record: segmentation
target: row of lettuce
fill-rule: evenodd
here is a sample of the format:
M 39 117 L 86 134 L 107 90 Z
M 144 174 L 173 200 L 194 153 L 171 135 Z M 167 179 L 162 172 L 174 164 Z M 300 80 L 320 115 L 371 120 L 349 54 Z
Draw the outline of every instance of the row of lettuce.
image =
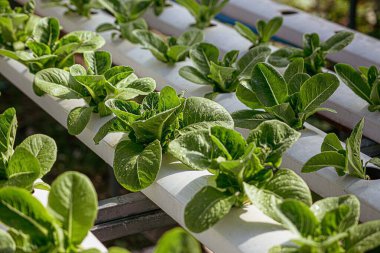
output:
M 110 118 L 93 138 L 98 143 L 110 132 L 126 133 L 115 149 L 114 170 L 117 181 L 129 191 L 139 191 L 154 183 L 160 169 L 163 155 L 169 153 L 192 170 L 207 170 L 214 175 L 205 187 L 200 190 L 186 206 L 184 216 L 187 228 L 194 232 L 202 232 L 213 226 L 233 209 L 252 204 L 299 236 L 292 245 L 274 247 L 271 252 L 364 252 L 379 246 L 380 220 L 359 224 L 359 201 L 352 195 L 323 199 L 312 204 L 311 193 L 305 182 L 290 169 L 281 168 L 282 154 L 297 141 L 306 119 L 319 110 L 327 110 L 319 106 L 330 97 L 339 86 L 339 81 L 335 75 L 327 73 L 312 73 L 310 66 L 316 66 L 316 62 L 306 55 L 311 51 L 317 62 L 324 62 L 326 53 L 340 50 L 351 40 L 352 34 L 341 32 L 322 44 L 315 35 L 304 36 L 309 46 L 303 50 L 304 57 L 287 58 L 286 69 L 283 75 L 264 60 L 276 57 L 267 46 L 256 45 L 238 60 L 238 51 L 230 51 L 219 61 L 219 51 L 215 46 L 202 42 L 203 34 L 197 30 L 190 30 L 180 37 L 167 39 L 166 54 L 151 50 L 157 58 L 168 63 L 189 55 L 196 67 L 186 66 L 180 71 L 181 75 L 197 83 L 212 84 L 216 92 L 236 92 L 238 99 L 252 109 L 236 112 L 231 116 L 222 106 L 209 99 L 197 97 L 186 98 L 167 85 L 157 93 L 155 79 L 137 77 L 129 66 L 113 66 L 110 53 L 98 50 L 104 45 L 104 39 L 95 32 L 79 31 L 60 36 L 59 21 L 53 17 L 39 18 L 33 15 L 33 0 L 21 8 L 13 9 L 1 4 L 2 17 L 18 23 L 14 27 L 23 27 L 23 43 L 6 43 L 7 29 L 1 28 L 2 47 L 0 53 L 24 64 L 34 76 L 33 88 L 37 96 L 49 95 L 63 99 L 82 99 L 86 105 L 70 110 L 67 122 L 69 134 L 78 135 L 84 130 L 93 114 Z M 54 141 L 44 136 L 32 136 L 29 141 L 13 150 L 15 131 L 14 109 L 9 109 L 1 115 L 4 148 L 2 155 L 4 164 L 1 175 L 4 194 L 0 198 L 6 215 L 0 220 L 10 228 L 1 238 L 11 238 L 17 247 L 29 253 L 48 244 L 45 252 L 72 250 L 80 253 L 78 246 L 93 224 L 96 214 L 96 194 L 86 178 L 75 172 L 64 173 L 51 187 L 47 211 L 27 192 L 36 187 L 50 188 L 39 180 L 52 166 L 56 152 Z M 344 148 L 334 134 L 327 135 L 321 147 L 321 153 L 310 159 L 303 168 L 304 173 L 330 166 L 334 167 L 339 175 L 350 175 L 367 179 L 366 166 L 360 159 L 360 144 L 364 122 L 363 119 L 354 129 Z M 278 20 L 260 24 L 262 32 L 256 40 L 267 42 L 271 36 L 265 35 Z M 106 1 L 129 11 L 134 10 L 126 4 L 141 1 Z M 147 36 L 151 42 L 156 35 L 141 29 L 133 33 L 138 37 Z M 247 139 L 234 130 L 235 126 L 251 129 Z M 79 55 L 83 57 L 84 65 L 76 64 Z M 374 71 L 371 67 L 367 72 L 370 81 Z M 380 165 L 379 159 L 371 159 L 370 163 Z M 243 25 L 238 25 L 240 30 L 248 32 Z M 23 217 L 10 219 L 21 212 Z M 81 191 L 87 193 L 79 196 L 74 194 Z M 221 91 L 219 86 L 230 89 Z M 24 190 L 8 186 L 19 186 Z

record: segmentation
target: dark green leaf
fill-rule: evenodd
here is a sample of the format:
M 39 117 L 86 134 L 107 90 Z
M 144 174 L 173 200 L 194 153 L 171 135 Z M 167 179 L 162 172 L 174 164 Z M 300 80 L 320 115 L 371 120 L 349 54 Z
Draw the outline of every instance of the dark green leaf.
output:
M 93 108 L 89 107 L 76 107 L 69 112 L 67 120 L 67 126 L 69 134 L 73 135 L 77 135 L 81 133 L 85 128 L 90 120 Z

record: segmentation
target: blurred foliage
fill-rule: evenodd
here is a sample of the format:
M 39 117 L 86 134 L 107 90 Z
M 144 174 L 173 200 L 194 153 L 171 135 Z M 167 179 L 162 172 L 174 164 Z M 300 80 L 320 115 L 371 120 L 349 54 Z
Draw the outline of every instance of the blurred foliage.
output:
M 345 26 L 349 23 L 349 16 L 350 0 L 275 0 L 278 2 L 289 5 L 319 16 L 331 21 L 341 24 Z M 359 0 L 357 8 L 357 14 L 356 18 L 357 30 L 363 33 L 370 35 L 374 37 L 380 38 L 380 0 Z

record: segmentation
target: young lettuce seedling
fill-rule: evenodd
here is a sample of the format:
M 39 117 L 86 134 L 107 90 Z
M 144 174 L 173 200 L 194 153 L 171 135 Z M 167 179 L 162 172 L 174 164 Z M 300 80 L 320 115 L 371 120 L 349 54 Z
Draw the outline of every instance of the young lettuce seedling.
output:
M 111 111 L 105 106 L 105 102 L 110 99 L 128 100 L 136 97 L 140 95 L 147 95 L 155 89 L 156 85 L 155 81 L 150 78 L 139 78 L 134 74 L 132 68 L 125 66 L 111 66 L 112 62 L 110 53 L 103 51 L 97 51 L 93 52 L 84 52 L 84 61 L 87 67 L 87 70 L 81 65 L 77 64 L 70 67 L 69 71 L 63 70 L 56 68 L 49 68 L 38 72 L 35 76 L 33 85 L 35 90 L 42 94 L 46 93 L 58 98 L 67 99 L 84 99 L 87 105 L 74 108 L 70 112 L 68 116 L 67 123 L 68 130 L 70 134 L 75 135 L 80 134 L 89 122 L 92 113 L 98 113 L 102 117 L 111 114 Z
M 287 228 L 299 237 L 292 240 L 295 245 L 286 245 L 276 246 L 269 251 L 271 253 L 279 253 L 292 252 L 296 253 L 307 252 L 321 252 L 328 253 L 345 252 L 349 253 L 358 252 L 367 252 L 380 246 L 380 221 L 377 220 L 359 224 L 360 204 L 359 200 L 353 195 L 348 195 L 344 196 L 327 198 L 316 202 L 310 207 L 298 200 L 292 199 L 285 200 L 275 209 L 281 220 L 280 222 Z
M 347 64 L 340 63 L 335 65 L 335 70 L 338 75 L 342 80 L 353 92 L 366 101 L 369 105 L 368 110 L 372 112 L 375 111 L 380 111 L 380 75 L 379 70 L 374 65 L 369 68 L 365 67 L 359 67 L 360 72 L 356 71 L 353 67 Z
M 170 64 L 173 64 L 180 61 L 184 61 L 189 55 L 189 51 L 191 47 L 200 42 L 204 41 L 204 33 L 200 30 L 196 29 L 192 29 L 185 32 L 177 38 L 173 37 L 168 37 L 166 41 L 159 36 L 147 30 L 136 30 L 133 32 L 135 37 L 138 38 L 140 44 L 146 49 L 150 50 L 153 56 L 160 61 Z
M 254 128 L 261 122 L 271 119 L 277 119 L 282 121 L 297 130 L 302 129 L 306 119 L 315 113 L 323 110 L 334 111 L 327 108 L 321 108 L 320 105 L 328 99 L 335 91 L 339 85 L 339 80 L 335 75 L 328 73 L 320 73 L 312 77 L 304 73 L 304 62 L 302 58 L 298 58 L 292 62 L 286 70 L 283 76 L 267 63 L 258 63 L 253 70 L 251 79 L 245 81 L 240 83 L 237 89 L 236 94 L 239 100 L 253 110 L 244 110 L 233 113 L 233 117 L 237 126 L 250 129 Z
M 114 24 L 106 23 L 100 25 L 96 28 L 96 32 L 115 31 L 117 32 L 112 34 L 113 37 L 119 35 L 119 37 L 127 40 L 133 43 L 137 43 L 140 41 L 134 35 L 133 31 L 137 29 L 146 30 L 149 28 L 145 20 L 141 17 L 149 7 L 152 3 L 152 0 L 114 0 L 110 1 L 106 0 L 98 0 L 106 10 L 110 12 L 115 18 Z
M 314 156 L 309 159 L 302 168 L 302 172 L 307 173 L 313 172 L 328 167 L 333 167 L 339 176 L 349 175 L 363 179 L 370 179 L 366 172 L 367 163 L 371 163 L 380 167 L 380 162 L 379 158 L 373 158 L 363 165 L 363 162 L 360 158 L 360 150 L 362 135 L 364 124 L 364 119 L 362 119 L 355 127 L 346 142 L 346 148 L 343 148 L 337 136 L 333 133 L 326 135 L 321 147 L 321 153 Z
M 90 18 L 93 11 L 98 9 L 102 9 L 102 5 L 100 4 L 98 0 L 48 0 L 50 1 L 46 1 L 46 5 L 51 6 L 57 6 L 64 7 L 68 10 L 64 13 L 67 14 L 75 14 L 89 18 Z
M 211 22 L 214 18 L 224 7 L 230 0 L 177 0 L 176 2 L 186 8 L 194 18 L 196 22 L 192 26 L 196 27 L 200 29 L 204 29 L 211 26 Z
M 106 106 L 117 116 L 105 124 L 99 131 L 93 140 L 97 143 L 110 132 L 123 132 L 128 133 L 129 138 L 120 142 L 116 147 L 114 163 L 114 171 L 116 179 L 122 186 L 131 191 L 139 191 L 149 186 L 154 182 L 161 167 L 162 154 L 166 153 L 169 143 L 182 134 L 200 129 L 206 129 L 211 126 L 218 125 L 233 128 L 233 120 L 227 111 L 220 105 L 215 102 L 202 98 L 192 97 L 187 99 L 177 95 L 176 91 L 170 87 L 165 87 L 159 92 L 155 92 L 151 93 L 144 98 L 141 104 L 131 101 L 123 101 L 115 99 L 106 101 Z
M 275 17 L 267 22 L 263 20 L 258 20 L 256 23 L 257 34 L 256 34 L 247 26 L 239 22 L 236 22 L 235 26 L 235 30 L 242 36 L 251 42 L 252 44 L 251 48 L 269 43 L 270 40 L 276 33 L 280 28 L 283 22 L 283 18 L 281 17 Z
M 28 67 L 30 72 L 34 74 L 41 70 L 54 67 L 61 68 L 67 68 L 73 65 L 75 60 L 74 59 L 75 54 L 96 50 L 102 47 L 105 42 L 103 38 L 95 32 L 85 31 L 77 31 L 69 33 L 59 39 L 60 29 L 59 21 L 56 18 L 50 17 L 40 19 L 34 28 L 32 36 L 26 43 L 26 46 L 31 50 L 17 51 L 14 52 L 9 50 L 0 49 L 0 55 L 3 55 L 18 61 Z
M 4 0 L 1 2 L 0 13 L 0 48 L 4 48 L 8 50 L 14 51 L 23 50 L 25 49 L 25 44 L 28 39 L 32 34 L 34 26 L 38 22 L 39 18 L 38 16 L 34 15 L 35 1 L 33 0 L 28 1 L 23 7 L 18 7 L 11 9 L 10 5 L 8 0 Z
M 9 245 L 8 249 L 10 253 L 19 252 L 31 253 L 38 252 L 71 252 L 76 253 L 93 252 L 100 253 L 97 249 L 85 250 L 80 245 L 94 224 L 96 218 L 98 206 L 96 192 L 90 180 L 84 175 L 77 172 L 66 172 L 62 174 L 53 182 L 49 193 L 47 207 L 45 207 L 29 192 L 23 189 L 14 187 L 5 187 L 0 190 L 0 222 L 7 227 L 7 232 L 0 232 L 0 251 L 3 246 L 3 239 Z
M 207 43 L 199 43 L 190 50 L 190 57 L 194 66 L 187 66 L 183 67 L 179 70 L 179 74 L 185 79 L 197 84 L 205 85 L 209 85 L 213 87 L 213 92 L 205 95 L 205 97 L 212 99 L 220 93 L 225 93 L 234 92 L 242 79 L 250 78 L 254 66 L 259 62 L 263 62 L 270 53 L 271 51 L 268 47 L 262 46 L 254 48 L 249 51 L 237 61 L 237 58 L 239 53 L 237 50 L 233 50 L 225 54 L 221 61 L 219 59 L 219 52 L 218 48 L 211 44 Z
M 353 41 L 354 37 L 354 33 L 346 31 L 339 31 L 324 42 L 320 42 L 319 35 L 315 33 L 309 34 L 305 34 L 303 40 L 303 49 L 288 47 L 282 48 L 272 53 L 268 60 L 269 63 L 277 67 L 285 67 L 289 65 L 289 63 L 300 57 L 304 59 L 304 63 L 306 72 L 311 76 L 322 72 L 322 68 L 326 66 L 326 58 L 328 54 L 339 52 L 347 46 Z
M 185 223 L 188 229 L 197 233 L 207 230 L 228 214 L 232 207 L 241 207 L 245 204 L 251 202 L 266 214 L 276 219 L 273 208 L 284 199 L 293 198 L 297 199 L 308 205 L 312 203 L 310 191 L 305 182 L 291 170 L 285 169 L 279 169 L 282 159 L 282 154 L 299 139 L 300 133 L 279 121 L 274 120 L 262 123 L 256 129 L 252 130 L 246 140 L 235 130 L 219 126 L 215 126 L 208 129 L 202 129 L 185 134 L 176 139 L 169 144 L 169 153 L 186 165 L 193 169 L 200 170 L 208 169 L 214 176 L 215 181 L 204 187 L 187 203 L 185 210 Z
M 48 188 L 50 187 L 41 181 L 37 182 L 36 180 L 41 178 L 50 171 L 56 159 L 57 153 L 57 147 L 55 141 L 51 138 L 45 135 L 40 134 L 36 134 L 28 137 L 15 148 L 14 148 L 17 126 L 16 112 L 14 108 L 9 108 L 2 114 L 0 114 L 0 127 L 2 133 L 0 139 L 0 188 L 7 186 L 13 186 L 23 188 L 30 191 L 34 188 Z

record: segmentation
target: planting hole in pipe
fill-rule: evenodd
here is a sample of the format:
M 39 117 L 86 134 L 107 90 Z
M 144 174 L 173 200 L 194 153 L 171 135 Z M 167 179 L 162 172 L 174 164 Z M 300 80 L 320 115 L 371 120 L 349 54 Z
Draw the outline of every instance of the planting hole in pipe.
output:
M 293 10 L 283 10 L 279 12 L 281 13 L 281 14 L 285 16 L 288 15 L 293 15 L 299 13 L 297 11 Z
M 376 180 L 380 179 L 380 169 L 375 167 L 369 166 L 367 166 L 366 169 L 366 173 L 370 178 L 370 180 Z

